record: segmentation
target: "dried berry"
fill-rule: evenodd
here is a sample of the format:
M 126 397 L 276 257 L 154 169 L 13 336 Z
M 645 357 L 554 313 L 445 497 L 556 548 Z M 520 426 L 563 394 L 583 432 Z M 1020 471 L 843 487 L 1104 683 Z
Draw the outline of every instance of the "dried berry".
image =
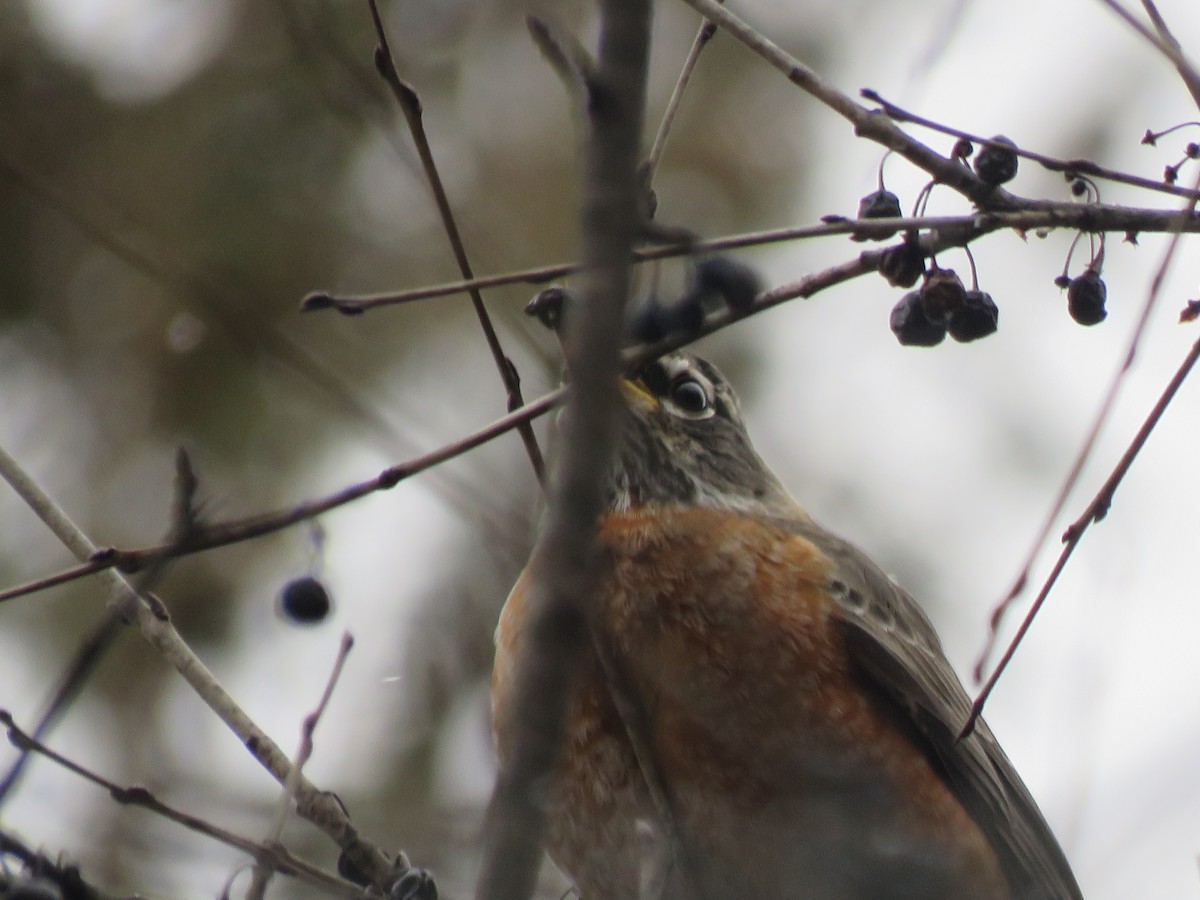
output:
M 881 189 L 863 197 L 860 201 L 858 209 L 858 218 L 898 218 L 902 216 L 901 205 L 898 196 L 889 191 Z
M 331 602 L 327 591 L 320 581 L 310 576 L 290 581 L 283 589 L 280 598 L 280 608 L 287 617 L 300 624 L 315 624 L 325 619 L 331 609 Z
M 1080 275 L 1071 280 L 1068 289 L 1068 309 L 1072 318 L 1081 325 L 1091 326 L 1102 322 L 1108 315 L 1105 307 L 1106 297 L 1106 285 L 1096 270 L 1089 268 Z
M 890 328 L 902 345 L 919 346 L 934 346 L 942 342 L 946 335 L 946 328 L 944 324 L 932 321 L 926 316 L 920 292 L 915 290 L 905 295 L 893 308 L 890 315 Z
M 859 219 L 896 218 L 902 217 L 902 211 L 899 199 L 895 194 L 883 188 L 863 197 L 860 201 L 857 214 Z M 892 231 L 887 234 L 877 234 L 869 236 L 857 234 L 853 235 L 852 239 L 857 241 L 872 240 L 884 240 L 896 233 Z
M 1081 179 L 1076 179 L 1071 184 L 1071 194 L 1076 197 L 1081 197 L 1085 195 L 1087 191 L 1087 184 Z
M 524 311 L 526 315 L 536 317 L 543 326 L 556 333 L 561 332 L 563 313 L 565 308 L 570 299 L 570 293 L 562 287 L 554 286 L 541 291 L 525 306 Z
M 1014 151 L 1016 147 L 1015 143 L 1006 137 L 998 135 L 991 139 L 991 143 L 981 149 L 975 159 L 974 166 L 977 175 L 985 182 L 993 186 L 1003 184 L 1015 177 L 1018 167 L 1018 156 Z
M 994 333 L 998 325 L 998 308 L 989 293 L 976 290 L 968 290 L 965 294 L 963 304 L 947 316 L 946 321 L 947 330 L 954 339 L 960 342 L 970 342 Z
M 1064 274 L 1057 276 L 1054 280 L 1054 284 L 1061 289 L 1065 289 L 1069 287 L 1071 280 L 1069 276 Z
M 634 308 L 629 319 L 628 332 L 637 343 L 654 344 L 675 333 L 695 335 L 701 330 L 704 320 L 704 311 L 699 294 L 691 293 L 668 305 L 655 299 L 650 299 Z
M 935 268 L 927 274 L 919 292 L 925 314 L 931 321 L 943 322 L 963 305 L 967 293 L 961 280 L 953 270 Z
M 708 296 L 714 294 L 719 297 L 732 309 L 744 309 L 752 305 L 755 299 L 763 288 L 761 278 L 753 268 L 727 257 L 717 256 L 702 261 L 697 264 L 695 274 L 695 292 L 703 302 Z
M 971 141 L 965 138 L 959 138 L 956 142 L 952 150 L 951 157 L 957 159 L 964 160 L 968 159 L 974 152 L 974 147 Z
M 893 287 L 911 288 L 925 272 L 925 258 L 916 238 L 906 238 L 903 243 L 887 248 L 880 259 L 879 271 Z

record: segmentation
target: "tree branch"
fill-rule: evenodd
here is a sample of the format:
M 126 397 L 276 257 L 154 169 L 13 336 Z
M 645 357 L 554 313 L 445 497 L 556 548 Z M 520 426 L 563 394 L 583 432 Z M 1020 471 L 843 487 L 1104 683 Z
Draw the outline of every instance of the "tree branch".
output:
M 600 46 L 588 105 L 591 131 L 585 152 L 585 178 L 582 216 L 583 252 L 582 304 L 567 318 L 564 351 L 573 389 L 562 431 L 562 448 L 550 489 L 547 523 L 530 562 L 534 576 L 529 587 L 530 641 L 516 668 L 514 751 L 499 774 L 486 820 L 484 857 L 476 895 L 481 900 L 515 900 L 529 896 L 538 871 L 544 827 L 543 785 L 559 754 L 570 676 L 586 640 L 591 582 L 594 564 L 594 529 L 603 505 L 602 474 L 607 468 L 616 439 L 621 323 L 631 281 L 631 248 L 639 226 L 637 165 L 644 110 L 650 24 L 649 0 L 602 0 Z

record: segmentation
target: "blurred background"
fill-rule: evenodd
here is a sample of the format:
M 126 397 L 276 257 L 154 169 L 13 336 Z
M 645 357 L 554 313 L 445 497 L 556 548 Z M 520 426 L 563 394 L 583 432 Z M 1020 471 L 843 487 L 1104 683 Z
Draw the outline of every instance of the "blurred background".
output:
M 99 544 L 133 547 L 160 541 L 169 525 L 175 447 L 187 447 L 199 472 L 204 515 L 220 519 L 289 506 L 339 488 L 476 429 L 504 412 L 504 394 L 466 297 L 441 298 L 353 317 L 297 312 L 305 293 L 397 290 L 459 278 L 399 113 L 370 68 L 373 37 L 365 3 L 342 0 L 2 0 L 0 33 L 0 439 Z M 974 245 L 981 283 L 1001 307 L 999 333 L 977 344 L 900 348 L 886 324 L 899 293 L 874 276 L 764 314 L 700 345 L 738 385 L 760 451 L 816 519 L 857 541 L 927 605 L 965 682 L 982 644 L 990 609 L 1008 587 L 1084 436 L 1139 313 L 1166 241 L 1156 235 L 1108 246 L 1109 320 L 1091 330 L 1075 325 L 1056 286 L 1072 235 L 1000 234 Z M 338 792 L 364 835 L 436 871 L 444 896 L 467 896 L 474 879 L 479 821 L 493 775 L 486 716 L 494 619 L 532 541 L 537 493 L 519 439 L 514 436 L 322 518 L 323 551 L 308 527 L 178 562 L 159 589 L 180 630 L 259 724 L 290 750 L 326 679 L 343 628 L 358 640 L 306 771 L 318 786 Z M 1200 823 L 1197 530 L 1200 385 L 1186 385 L 1135 465 L 1107 519 L 1087 537 L 990 704 L 987 717 L 1056 829 L 1089 898 L 1197 896 Z M 1156 179 L 1194 133 L 1139 147 L 1142 132 L 1197 117 L 1175 72 L 1100 3 L 828 0 L 784 5 L 748 0 L 737 11 L 849 93 L 867 86 L 934 119 L 1061 157 L 1086 157 Z M 430 138 L 476 272 L 490 273 L 574 258 L 579 174 L 576 126 L 562 88 L 525 34 L 526 3 L 410 0 L 383 4 L 401 73 L 422 95 Z M 726 36 L 718 35 L 702 58 L 656 179 L 660 220 L 712 237 L 851 214 L 874 186 L 881 152 Z M 134 633 L 122 635 L 49 743 L 121 783 L 141 783 L 185 810 L 258 839 L 267 835 L 279 789 L 155 653 Z M 63 853 L 105 888 L 166 897 L 216 897 L 240 856 L 133 808 L 39 760 L 0 811 L 0 824 L 52 855 Z M 90 580 L 0 604 L 0 705 L 30 727 L 81 640 L 104 615 L 104 592 Z M 1111 468 L 1196 336 L 1175 314 L 1196 291 L 1195 253 L 1186 239 L 1131 375 L 1068 513 L 1074 518 Z M 69 565 L 70 556 L 7 488 L 0 490 L 0 582 L 17 584 Z M 484 295 L 530 399 L 557 383 L 554 347 L 519 311 L 535 289 L 517 286 Z M 657 5 L 649 114 L 656 125 L 699 20 L 687 7 L 664 0 Z M 861 247 L 842 237 L 743 253 L 775 285 L 854 257 Z M 300 628 L 276 613 L 283 584 L 317 573 L 333 593 L 335 612 L 321 625 Z M 1186 49 L 1200 49 L 1200 12 L 1190 0 L 1163 0 L 1159 7 Z M 1010 188 L 1026 196 L 1069 197 L 1062 177 L 1025 164 Z M 588 40 L 596 28 L 589 3 L 547 4 L 555 22 Z M 330 867 L 336 850 L 303 822 L 286 834 L 297 850 Z M 885 180 L 909 208 L 925 178 L 893 158 Z M 1104 201 L 1173 208 L 1175 200 L 1103 184 Z M 966 212 L 961 198 L 935 190 L 931 214 Z M 662 266 L 662 284 L 683 283 L 678 264 Z M 546 867 L 545 895 L 558 897 L 563 883 Z M 295 885 L 276 880 L 274 896 L 303 896 Z M 965 273 L 964 255 L 938 260 Z

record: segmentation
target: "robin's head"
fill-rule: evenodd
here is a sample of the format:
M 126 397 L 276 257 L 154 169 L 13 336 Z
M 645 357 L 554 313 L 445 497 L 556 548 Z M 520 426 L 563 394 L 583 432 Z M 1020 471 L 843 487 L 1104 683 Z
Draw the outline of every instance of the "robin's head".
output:
M 755 451 L 746 432 L 738 401 L 727 381 L 712 364 L 689 353 L 678 352 L 664 356 L 638 369 L 621 382 L 625 412 L 623 428 L 610 479 L 608 505 L 620 509 L 659 504 L 695 505 L 732 510 L 795 514 L 798 508 Z

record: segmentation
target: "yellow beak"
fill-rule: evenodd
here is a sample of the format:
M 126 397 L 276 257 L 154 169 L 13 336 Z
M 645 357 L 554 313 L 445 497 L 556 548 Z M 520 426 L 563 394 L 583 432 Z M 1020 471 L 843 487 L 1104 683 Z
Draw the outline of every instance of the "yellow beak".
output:
M 620 388 L 626 400 L 632 408 L 648 411 L 657 409 L 660 405 L 658 398 L 652 393 L 641 379 L 633 379 L 623 378 L 620 382 Z

